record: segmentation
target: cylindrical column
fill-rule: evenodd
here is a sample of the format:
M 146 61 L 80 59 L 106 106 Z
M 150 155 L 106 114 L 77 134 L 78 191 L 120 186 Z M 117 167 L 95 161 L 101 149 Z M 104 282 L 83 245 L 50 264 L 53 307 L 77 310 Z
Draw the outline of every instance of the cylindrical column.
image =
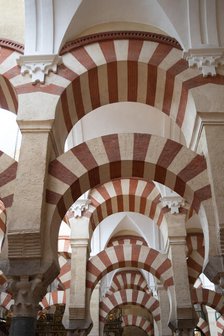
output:
M 13 295 L 15 302 L 13 306 L 13 316 L 10 328 L 10 336 L 35 336 L 37 313 L 39 309 L 39 303 L 46 291 L 46 286 L 43 285 L 42 279 L 42 275 L 37 275 L 31 279 L 27 276 L 21 276 L 18 281 L 18 277 L 10 280 L 8 288 Z

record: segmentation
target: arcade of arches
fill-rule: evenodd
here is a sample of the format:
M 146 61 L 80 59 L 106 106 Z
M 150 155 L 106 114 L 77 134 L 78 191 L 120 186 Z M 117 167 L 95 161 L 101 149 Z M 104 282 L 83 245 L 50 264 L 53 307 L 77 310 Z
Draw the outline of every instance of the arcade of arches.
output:
M 224 4 L 222 0 L 75 0 L 17 0 L 1 0 L 0 5 L 0 152 L 0 335 L 20 336 L 49 335 L 124 335 L 185 336 L 189 335 L 224 336 L 224 90 Z M 9 120 L 13 118 L 16 131 L 9 131 Z

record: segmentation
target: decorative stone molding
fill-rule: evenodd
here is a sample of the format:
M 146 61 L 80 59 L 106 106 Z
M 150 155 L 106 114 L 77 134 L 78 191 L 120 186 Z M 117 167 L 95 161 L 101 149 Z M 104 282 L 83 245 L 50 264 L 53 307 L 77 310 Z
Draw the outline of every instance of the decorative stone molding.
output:
M 163 207 L 167 207 L 171 210 L 171 214 L 178 214 L 179 212 L 179 208 L 185 206 L 185 201 L 182 197 L 178 196 L 167 196 L 160 198 L 160 200 Z
M 74 307 L 70 306 L 69 309 L 69 318 L 70 320 L 74 320 L 85 319 L 86 315 L 86 311 L 85 307 Z
M 68 209 L 74 213 L 74 217 L 77 218 L 77 217 L 81 218 L 84 211 L 88 210 L 89 206 L 89 204 L 92 202 L 88 199 L 79 199 L 70 207 L 72 208 Z
M 183 57 L 188 61 L 189 67 L 193 67 L 195 66 L 200 70 L 202 71 L 203 77 L 212 76 L 216 76 L 216 70 L 219 66 L 223 66 L 224 64 L 224 49 L 222 48 L 211 48 L 207 49 L 191 49 L 187 52 L 184 52 Z
M 17 42 L 12 41 L 12 40 L 1 38 L 0 41 L 0 47 L 2 47 L 10 49 L 16 51 L 20 53 L 23 53 L 24 51 L 24 46 L 21 44 Z
M 15 232 L 17 233 L 8 233 L 8 253 L 9 259 L 32 258 L 41 258 L 41 254 L 40 233 L 35 232 L 27 233 L 21 233 Z
M 164 35 L 150 32 L 136 31 L 111 31 L 107 32 L 103 32 L 89 35 L 78 38 L 73 41 L 67 42 L 63 47 L 60 53 L 62 55 L 75 49 L 88 44 L 104 41 L 113 40 L 132 39 L 143 40 L 161 43 L 170 45 L 176 48 L 181 50 L 182 49 L 180 45 L 177 40 L 169 36 Z
M 21 74 L 24 75 L 27 73 L 32 77 L 32 83 L 34 84 L 39 83 L 37 82 L 44 83 L 45 81 L 45 76 L 49 74 L 49 72 L 53 72 L 56 73 L 57 71 L 57 66 L 61 64 L 62 60 L 61 56 L 60 56 L 56 54 L 51 54 L 53 55 L 24 55 L 20 56 L 17 60 L 17 64 L 21 67 Z
M 18 277 L 11 278 L 8 282 L 8 286 L 7 290 L 12 294 L 15 301 L 13 308 L 13 313 L 14 317 L 22 316 L 25 317 L 36 317 L 37 313 L 39 309 L 39 303 L 46 292 L 46 288 L 43 284 L 42 280 L 42 276 L 43 275 L 39 274 L 31 279 L 28 275 L 26 276 L 20 276 L 18 281 Z
M 224 126 L 224 112 L 202 112 L 198 111 L 197 114 L 194 129 L 192 133 L 193 134 L 191 140 L 189 148 L 190 148 L 194 151 L 196 151 L 198 147 L 199 142 L 204 126 L 211 125 L 215 125 Z

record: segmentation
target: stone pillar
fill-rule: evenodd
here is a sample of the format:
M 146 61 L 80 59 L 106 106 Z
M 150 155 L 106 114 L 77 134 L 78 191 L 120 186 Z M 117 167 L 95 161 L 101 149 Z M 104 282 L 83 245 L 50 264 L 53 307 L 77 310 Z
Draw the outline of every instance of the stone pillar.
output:
M 194 308 L 192 307 L 190 289 L 188 278 L 188 273 L 186 259 L 186 243 L 185 214 L 175 214 L 167 213 L 166 215 L 168 230 L 169 243 L 168 248 L 168 254 L 170 259 L 171 259 L 173 271 L 175 297 L 174 297 L 176 309 L 176 320 L 174 320 L 169 322 L 169 327 L 176 332 L 176 335 L 192 335 L 196 323 L 194 319 Z
M 8 243 L 9 273 L 7 269 L 6 274 L 11 275 L 33 275 L 40 272 L 40 261 L 43 255 L 43 240 L 44 236 L 43 232 L 45 228 L 42 224 L 45 220 L 45 198 L 46 176 L 48 173 L 48 164 L 53 154 L 51 136 L 52 121 L 20 121 L 19 123 L 22 134 L 22 141 L 20 155 L 19 159 L 15 184 L 15 189 L 12 208 L 8 216 L 8 231 L 7 235 Z
M 88 219 L 82 216 L 82 212 L 87 209 L 89 201 L 85 199 L 86 200 L 79 200 L 73 205 L 71 209 L 74 213 L 74 216 L 69 219 L 71 230 L 71 246 L 72 250 L 71 263 L 71 280 L 70 289 L 67 294 L 67 303 L 63 319 L 63 324 L 68 331 L 68 335 L 85 335 L 91 324 L 89 316 L 89 307 L 86 306 L 87 302 L 86 291 L 86 266 L 89 253 L 89 223 Z
M 201 152 L 205 155 L 207 163 L 207 167 L 212 194 L 213 210 L 215 215 L 214 232 L 215 238 L 212 242 L 209 236 L 209 243 L 212 248 L 218 250 L 216 255 L 212 254 L 209 258 L 209 262 L 204 271 L 210 280 L 222 286 L 224 275 L 224 192 L 223 194 L 224 186 L 224 170 L 222 169 L 224 166 L 224 113 L 219 112 L 219 113 L 212 112 L 208 113 L 202 113 L 198 112 L 201 133 L 197 148 Z
M 162 335 L 165 336 L 170 336 L 172 335 L 172 331 L 171 330 L 168 326 L 169 319 L 169 315 L 170 307 L 168 295 L 166 290 L 162 284 L 163 283 L 158 283 L 157 286 L 157 291 L 160 305 L 161 319 Z
M 13 278 L 9 280 L 8 289 L 12 294 L 14 298 L 15 302 L 13 306 L 13 316 L 10 328 L 10 336 L 35 336 L 36 323 L 37 317 L 37 313 L 40 308 L 39 303 L 46 292 L 47 287 L 43 285 L 42 279 L 42 275 L 36 275 L 35 277 L 23 276 Z
M 99 307 L 100 297 L 99 293 L 100 289 L 100 284 L 98 283 L 94 289 L 91 298 L 90 305 L 90 309 L 91 315 L 93 322 L 93 327 L 89 335 L 90 336 L 99 336 L 99 313 L 100 315 Z

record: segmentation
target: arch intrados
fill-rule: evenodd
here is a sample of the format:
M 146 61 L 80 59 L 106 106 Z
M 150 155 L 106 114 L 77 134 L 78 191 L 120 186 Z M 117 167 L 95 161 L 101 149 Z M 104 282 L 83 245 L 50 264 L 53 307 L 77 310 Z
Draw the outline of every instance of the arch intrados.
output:
M 154 334 L 153 330 L 153 326 L 151 322 L 143 317 L 144 316 L 140 316 L 130 315 L 131 314 L 122 316 L 123 324 L 125 326 L 136 326 L 140 328 L 147 333 L 148 336 L 150 336 Z
M 75 75 L 71 73 L 71 82 L 63 92 L 59 100 L 56 110 L 56 119 L 64 113 L 69 110 L 68 102 L 74 101 L 75 106 L 71 115 L 67 113 L 64 124 L 65 128 L 64 131 L 65 133 L 62 140 L 62 146 L 65 142 L 65 139 L 75 123 L 88 113 L 101 106 L 111 103 L 126 101 L 134 101 L 143 103 L 155 107 L 155 98 L 149 97 L 145 101 L 142 97 L 138 99 L 136 95 L 132 96 L 131 92 L 129 99 L 127 93 L 127 99 L 120 99 L 117 97 L 110 98 L 106 97 L 99 99 L 96 86 L 98 83 L 98 73 L 102 72 L 107 74 L 107 67 L 110 66 L 111 68 L 116 67 L 121 63 L 128 65 L 129 61 L 136 69 L 148 66 L 152 73 L 156 72 L 158 76 L 166 76 L 168 82 L 173 83 L 175 76 L 180 72 L 188 69 L 188 65 L 187 61 L 182 59 L 181 51 L 169 45 L 150 41 L 145 41 L 148 43 L 155 43 L 158 49 L 159 60 L 164 52 L 164 59 L 170 51 L 174 50 L 179 54 L 179 58 L 177 62 L 177 69 L 172 65 L 168 72 L 160 66 L 160 62 L 150 58 L 143 61 L 139 61 L 139 56 L 138 49 L 140 44 L 141 46 L 144 40 L 130 40 L 126 38 L 129 43 L 130 59 L 118 59 L 114 53 L 115 52 L 107 53 L 106 58 L 104 57 L 97 61 L 97 66 L 92 59 L 90 62 L 91 57 L 87 57 L 86 71 L 83 70 L 79 75 Z M 163 104 L 162 111 L 176 122 L 178 121 L 170 115 L 170 107 L 173 94 L 166 96 L 166 102 Z M 95 92 L 90 94 L 92 104 L 83 104 L 81 92 L 89 92 L 89 85 L 94 87 Z M 82 64 L 82 57 L 80 60 L 80 54 L 86 54 L 85 46 L 81 46 L 72 51 L 72 55 L 77 57 Z M 128 76 L 129 86 L 130 88 L 134 88 L 138 87 L 137 76 Z M 106 45 L 115 42 L 113 41 L 99 41 L 100 45 Z M 177 77 L 175 86 L 178 82 L 180 87 L 182 87 L 183 79 Z M 78 96 L 74 98 L 73 89 L 80 93 Z M 58 127 L 62 124 L 60 119 L 58 121 Z M 63 78 L 64 69 L 61 69 L 61 74 Z M 111 79 L 113 80 L 116 76 L 112 75 Z M 60 135 L 62 135 L 62 128 L 60 128 Z M 91 44 L 89 44 L 87 49 L 91 48 Z M 73 113 L 76 108 L 78 113 Z M 62 113 L 61 108 L 63 109 L 63 113 Z M 121 85 L 123 87 L 127 86 Z
M 187 200 L 192 206 L 197 213 L 203 201 L 211 198 L 211 191 L 206 172 L 206 162 L 204 157 L 197 154 L 177 143 L 157 136 L 142 134 L 120 134 L 118 135 L 110 135 L 94 139 L 75 147 L 51 162 L 49 168 L 49 185 L 46 196 L 47 202 L 54 205 L 53 216 L 51 224 L 52 231 L 51 233 L 54 238 L 55 250 L 58 236 L 58 232 L 59 226 L 68 208 L 86 191 L 116 178 L 129 178 L 133 177 L 143 179 L 147 181 L 155 180 L 163 184 L 172 189 Z M 176 164 L 181 166 L 177 172 Z M 158 155 L 154 158 L 154 150 Z M 195 183 L 191 183 L 192 178 Z M 203 179 L 200 178 L 202 173 Z
M 145 196 L 145 198 L 138 195 L 130 195 L 120 195 L 112 197 L 104 202 L 95 207 L 93 212 L 88 211 L 83 215 L 89 218 L 90 228 L 89 226 L 90 232 L 90 237 L 92 235 L 100 223 L 107 217 L 114 214 L 121 212 L 137 212 L 142 215 L 148 217 L 155 222 L 155 223 L 163 235 L 163 231 L 160 225 L 163 219 L 164 215 L 170 209 L 162 207 L 162 206 L 159 200 L 160 196 L 158 195 L 157 199 L 151 200 Z M 135 209 L 132 204 L 123 202 L 124 207 L 116 210 L 111 207 L 111 204 L 114 204 L 114 201 L 118 200 L 122 197 L 122 201 L 131 196 L 133 202 L 137 204 L 140 203 L 140 207 Z
M 104 297 L 100 303 L 100 316 L 101 322 L 105 322 L 105 319 L 109 312 L 113 309 L 122 305 L 127 304 L 139 305 L 140 307 L 145 308 L 151 313 L 155 321 L 156 321 L 160 320 L 159 305 L 159 301 L 150 294 L 147 293 L 141 290 L 126 289 L 122 289 L 113 293 L 109 296 Z M 131 301 L 128 297 L 135 297 L 136 299 L 135 301 Z M 106 304 L 107 301 L 110 305 L 110 309 Z M 142 298 L 138 301 L 136 300 L 140 297 Z M 111 306 L 112 302 L 114 306 Z M 110 298 L 115 298 L 114 300 Z
M 117 290 L 124 288 L 140 289 L 149 292 L 150 290 L 146 281 L 145 277 L 141 271 L 139 270 L 123 270 L 115 273 L 111 281 L 111 283 L 108 292 L 114 292 Z M 130 282 L 128 282 L 128 278 L 130 278 Z M 132 286 L 133 287 L 128 287 L 128 286 Z
M 162 282 L 165 288 L 167 288 L 173 285 L 173 277 L 172 273 L 171 262 L 169 258 L 165 255 L 151 248 L 145 246 L 131 245 L 119 245 L 121 246 L 110 247 L 100 252 L 95 256 L 90 259 L 87 263 L 87 287 L 92 292 L 96 285 L 102 278 L 105 275 L 109 272 L 116 269 L 128 267 L 133 267 L 143 269 L 153 274 L 156 278 Z M 108 256 L 115 253 L 117 256 L 117 262 L 112 262 Z M 96 265 L 100 259 L 104 268 L 98 269 Z M 152 265 L 155 260 L 157 260 L 158 270 Z M 147 258 L 142 256 L 147 254 Z
M 204 288 L 193 288 L 191 292 L 192 299 L 192 303 L 195 304 L 199 303 L 200 304 L 206 305 L 214 309 L 220 313 L 222 315 L 224 315 L 223 295 L 220 293 L 215 292 L 211 290 Z
M 8 79 L 7 77 L 7 73 L 4 73 L 4 66 L 1 66 L 0 77 L 0 108 L 2 108 L 9 111 L 14 113 L 17 114 L 18 106 L 18 97 L 16 91 L 10 81 L 10 76 Z M 11 50 L 3 45 L 1 45 L 1 51 L 0 64 L 3 65 L 5 60 L 15 51 Z

